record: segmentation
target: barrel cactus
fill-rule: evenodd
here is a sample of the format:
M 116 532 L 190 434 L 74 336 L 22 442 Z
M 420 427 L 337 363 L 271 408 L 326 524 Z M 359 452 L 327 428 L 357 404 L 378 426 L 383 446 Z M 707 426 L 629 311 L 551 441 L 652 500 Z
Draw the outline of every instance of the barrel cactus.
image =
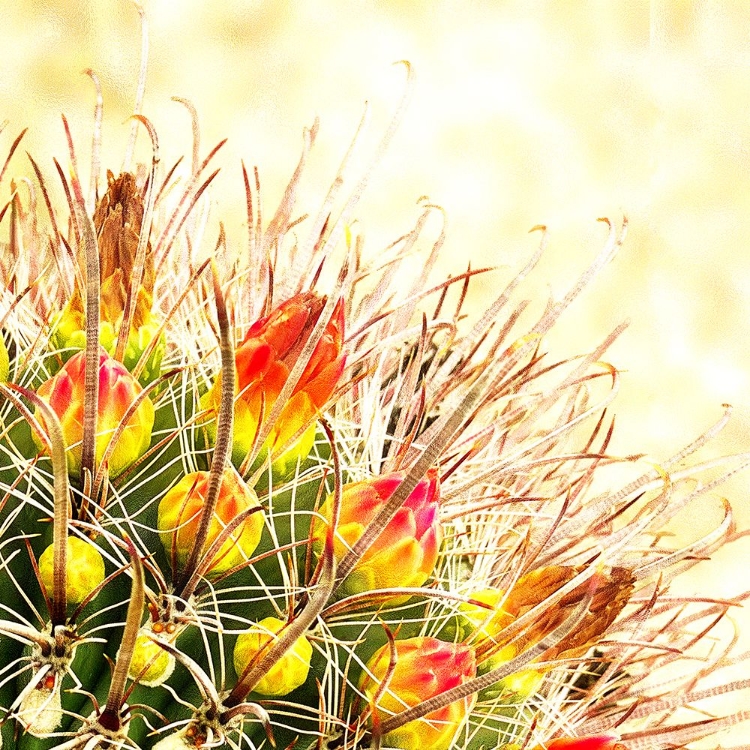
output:
M 243 167 L 248 241 L 234 245 L 220 226 L 212 238 L 203 221 L 212 190 L 235 188 L 211 171 L 216 148 L 188 173 L 162 167 L 152 124 L 139 113 L 136 123 L 151 135 L 154 161 L 101 178 L 94 158 L 90 192 L 84 191 L 75 152 L 54 177 L 32 160 L 33 179 L 11 180 L 1 260 L 0 605 L 0 739 L 13 748 L 362 748 L 569 748 L 573 750 L 683 746 L 748 717 L 691 717 L 678 710 L 720 692 L 745 688 L 743 681 L 703 688 L 703 677 L 734 660 L 729 651 L 704 647 L 736 601 L 670 595 L 670 580 L 733 536 L 730 506 L 715 531 L 684 548 L 670 547 L 662 527 L 720 480 L 698 481 L 710 467 L 688 462 L 726 419 L 659 465 L 609 453 L 618 371 L 603 359 L 618 330 L 583 355 L 554 363 L 545 356 L 544 336 L 621 243 L 626 229 L 605 221 L 605 248 L 568 294 L 528 321 L 517 287 L 541 255 L 539 248 L 473 323 L 462 312 L 476 269 L 436 283 L 409 270 L 433 206 L 424 204 L 414 230 L 373 255 L 365 253 L 352 214 L 365 182 L 344 193 L 349 173 L 343 168 L 317 214 L 300 224 L 295 217 L 295 191 L 317 128 L 305 130 L 304 155 L 272 220 L 261 220 L 257 183 Z M 614 464 L 633 467 L 632 480 L 608 487 L 606 470 Z M 420 265 L 429 270 L 443 240 L 438 236 Z M 20 163 L 15 140 L 1 178 Z

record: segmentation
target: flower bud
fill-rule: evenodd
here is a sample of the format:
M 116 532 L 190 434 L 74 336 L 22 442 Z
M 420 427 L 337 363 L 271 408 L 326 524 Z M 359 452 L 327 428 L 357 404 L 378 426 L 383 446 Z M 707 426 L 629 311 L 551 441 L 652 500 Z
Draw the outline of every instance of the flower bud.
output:
M 269 415 L 301 351 L 318 321 L 326 300 L 311 292 L 296 295 L 253 324 L 235 353 L 236 385 L 233 461 L 239 466 L 250 451 L 261 428 L 263 415 Z M 345 358 L 341 353 L 344 334 L 343 302 L 339 301 L 312 355 L 259 452 L 259 461 L 265 461 L 270 451 L 275 472 L 282 474 L 308 455 L 314 441 L 315 431 L 314 420 L 331 395 L 344 369 Z M 200 403 L 214 418 L 218 412 L 221 395 L 221 379 L 220 375 Z M 207 424 L 209 440 L 215 440 L 216 422 Z M 292 444 L 294 435 L 299 435 Z
M 85 349 L 85 315 L 72 311 L 69 304 L 53 321 L 52 343 L 59 351 L 63 361 L 67 361 L 72 355 Z M 145 351 L 159 331 L 159 325 L 150 313 L 144 323 L 131 329 L 126 345 L 123 357 L 123 363 L 128 371 L 133 371 Z M 166 348 L 166 342 L 162 334 L 146 361 L 138 380 L 141 385 L 146 385 L 156 379 L 160 373 L 161 362 Z M 120 318 L 115 323 L 105 320 L 100 321 L 99 343 L 110 356 L 115 355 Z
M 471 601 L 462 603 L 459 607 L 461 615 L 461 624 L 465 637 L 471 636 L 474 641 L 480 638 L 495 641 L 502 630 L 512 623 L 515 618 L 501 606 L 506 593 L 500 589 L 486 588 L 470 595 Z
M 492 701 L 502 697 L 502 703 L 519 703 L 538 693 L 544 679 L 544 672 L 533 669 L 523 669 L 518 672 L 514 672 L 499 680 L 490 686 L 479 691 L 478 695 L 479 701 Z M 518 655 L 517 649 L 513 645 L 504 647 L 481 662 L 478 666 L 478 675 L 483 675 L 506 664 Z
M 47 401 L 59 418 L 67 448 L 68 471 L 72 475 L 80 474 L 81 464 L 85 387 L 85 352 L 79 352 L 70 359 L 57 374 L 42 384 L 37 391 L 38 396 Z M 108 356 L 100 347 L 99 358 L 99 382 L 98 411 L 95 460 L 98 467 L 124 415 L 143 389 L 122 364 Z M 154 408 L 149 398 L 144 398 L 119 435 L 108 461 L 109 474 L 114 478 L 145 453 L 149 445 L 154 421 Z M 44 415 L 37 408 L 35 415 L 44 427 Z
M 153 750 L 183 750 L 196 747 L 191 738 L 187 734 L 185 729 L 181 729 L 176 732 L 167 735 L 153 745 Z
M 439 484 L 436 470 L 431 470 L 419 483 L 344 581 L 341 590 L 346 596 L 380 588 L 421 587 L 431 574 L 436 563 L 442 538 L 442 530 L 438 516 L 439 496 Z M 381 477 L 345 485 L 343 489 L 340 514 L 334 542 L 334 553 L 339 562 L 357 541 L 403 480 L 404 473 L 396 472 Z M 313 542 L 320 546 L 325 536 L 327 523 L 317 518 L 313 530 Z M 319 511 L 329 522 L 332 517 L 333 497 L 329 497 Z M 406 601 L 408 597 L 390 600 L 394 603 Z
M 463 603 L 459 606 L 460 613 L 459 624 L 464 640 L 470 643 L 479 652 L 488 652 L 489 656 L 485 659 L 478 653 L 477 658 L 479 662 L 478 671 L 480 675 L 500 667 L 518 655 L 518 649 L 513 645 L 504 646 L 498 650 L 492 647 L 501 640 L 501 632 L 516 619 L 502 607 L 505 594 L 501 589 L 487 588 L 471 594 L 471 601 Z M 543 680 L 543 673 L 533 669 L 525 669 L 509 675 L 479 693 L 480 700 L 492 700 L 502 695 L 504 702 L 516 702 L 525 700 L 537 691 Z
M 201 522 L 201 518 L 208 491 L 209 472 L 199 471 L 187 475 L 165 494 L 158 507 L 157 526 L 162 533 L 161 538 L 168 558 L 175 555 L 178 568 L 185 564 L 190 554 Z M 226 527 L 237 515 L 250 508 L 260 507 L 256 493 L 246 485 L 236 471 L 231 467 L 224 471 L 213 518 L 210 524 L 204 550 L 208 549 Z M 263 527 L 263 518 L 261 511 L 251 514 L 233 531 L 223 544 L 206 572 L 214 576 L 222 574 L 247 560 L 259 543 Z
M 138 680 L 139 684 L 151 687 L 163 684 L 172 674 L 176 665 L 176 660 L 174 656 L 162 648 L 142 629 L 136 639 L 128 675 L 131 680 Z
M 313 648 L 306 636 L 300 636 L 293 645 L 269 670 L 254 687 L 252 691 L 269 696 L 284 696 L 301 686 L 307 680 Z M 285 625 L 284 621 L 270 616 L 254 625 L 247 631 L 239 635 L 234 648 L 234 666 L 238 677 L 275 638 Z
M 76 537 L 67 537 L 67 560 L 66 595 L 68 603 L 77 604 L 93 591 L 103 582 L 105 575 L 105 567 L 101 553 L 93 543 Z M 53 597 L 54 563 L 54 545 L 50 545 L 44 550 L 39 558 L 38 563 L 41 581 L 49 597 Z
M 611 735 L 600 735 L 577 738 L 562 738 L 553 740 L 543 746 L 538 744 L 530 750 L 625 750 L 624 746 L 618 743 L 618 737 Z
M 461 643 L 447 643 L 427 636 L 395 641 L 396 662 L 385 689 L 374 707 L 381 722 L 392 716 L 464 683 L 476 676 L 476 665 L 473 648 Z M 385 735 L 382 744 L 404 750 L 448 750 L 463 721 L 473 706 L 475 696 L 446 705 Z M 391 645 L 386 645 L 378 650 L 368 662 L 359 686 L 369 701 L 373 702 L 382 682 L 388 675 L 391 658 Z

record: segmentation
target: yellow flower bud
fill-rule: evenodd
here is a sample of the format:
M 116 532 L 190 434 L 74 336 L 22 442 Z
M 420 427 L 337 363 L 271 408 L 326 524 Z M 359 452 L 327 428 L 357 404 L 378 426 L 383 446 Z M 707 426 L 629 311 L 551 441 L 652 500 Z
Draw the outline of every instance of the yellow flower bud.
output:
M 0 382 L 7 382 L 9 375 L 9 355 L 3 338 L 0 334 Z
M 478 637 L 495 641 L 498 634 L 515 620 L 514 616 L 501 607 L 505 592 L 499 589 L 486 588 L 470 595 L 472 602 L 464 602 L 459 607 L 462 617 L 462 626 L 470 632 L 475 641 Z
M 286 695 L 302 685 L 307 680 L 313 648 L 306 636 L 300 636 L 289 650 L 279 659 L 261 679 L 254 688 L 255 692 L 269 696 L 281 696 Z M 246 668 L 275 638 L 285 625 L 283 621 L 273 617 L 267 617 L 251 627 L 248 631 L 239 635 L 234 650 L 234 667 L 239 677 Z
M 150 687 L 158 686 L 168 680 L 175 668 L 175 658 L 152 640 L 146 632 L 142 632 L 137 635 L 130 667 L 128 674 L 129 678 L 133 680 L 137 679 L 140 684 Z
M 161 537 L 168 559 L 174 554 L 178 568 L 186 563 L 191 552 L 199 526 L 208 490 L 209 472 L 200 471 L 189 474 L 177 483 L 163 498 L 159 504 L 157 522 L 158 529 L 163 533 Z M 217 538 L 225 527 L 241 512 L 259 506 L 257 495 L 242 479 L 236 471 L 231 467 L 224 472 L 214 515 L 210 525 L 205 545 L 206 550 Z M 207 571 L 208 576 L 219 575 L 242 563 L 250 556 L 259 543 L 263 528 L 263 514 L 259 511 L 249 515 L 239 527 L 234 530 L 221 547 Z
M 534 669 L 525 669 L 512 673 L 479 692 L 477 698 L 481 701 L 491 701 L 501 696 L 504 703 L 515 703 L 522 702 L 538 692 L 544 679 L 544 673 Z M 510 661 L 518 655 L 518 651 L 514 645 L 508 645 L 493 654 L 478 665 L 478 674 L 481 675 L 500 667 Z
M 153 750 L 184 750 L 188 748 L 194 748 L 197 746 L 189 740 L 185 729 L 180 730 L 168 735 L 163 738 L 153 746 Z
M 78 604 L 101 584 L 105 576 L 105 568 L 102 555 L 95 545 L 77 537 L 67 537 L 67 579 L 66 594 L 68 603 Z M 44 551 L 38 561 L 38 565 L 42 582 L 49 597 L 53 596 L 54 562 L 54 554 L 53 545 L 49 545 Z

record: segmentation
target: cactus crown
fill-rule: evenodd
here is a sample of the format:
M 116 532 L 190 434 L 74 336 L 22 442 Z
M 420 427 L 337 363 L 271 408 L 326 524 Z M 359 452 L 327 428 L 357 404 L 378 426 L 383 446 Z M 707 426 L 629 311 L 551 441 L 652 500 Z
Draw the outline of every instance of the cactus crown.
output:
M 153 126 L 137 114 L 153 141 L 153 164 L 99 180 L 96 144 L 90 196 L 85 197 L 72 147 L 70 175 L 58 167 L 58 185 L 35 163 L 27 197 L 16 183 L 2 212 L 9 234 L 2 254 L 0 464 L 0 739 L 10 748 L 156 747 L 437 748 L 629 748 L 682 746 L 747 717 L 684 719 L 676 709 L 745 683 L 703 689 L 699 680 L 734 659 L 727 651 L 705 655 L 703 644 L 735 602 L 669 596 L 670 578 L 728 540 L 734 532 L 728 504 L 716 531 L 680 550 L 662 540 L 663 525 L 720 480 L 696 481 L 711 465 L 685 465 L 729 416 L 657 467 L 608 452 L 614 423 L 608 412 L 620 375 L 603 357 L 622 326 L 584 355 L 553 363 L 544 356 L 544 335 L 624 240 L 625 228 L 608 223 L 605 247 L 568 294 L 527 324 L 517 288 L 542 254 L 542 246 L 472 325 L 462 311 L 476 269 L 432 285 L 426 277 L 443 239 L 435 239 L 418 278 L 404 271 L 436 206 L 423 205 L 414 230 L 371 258 L 351 225 L 364 180 L 344 195 L 349 176 L 344 166 L 317 215 L 295 229 L 294 196 L 318 126 L 305 131 L 303 155 L 274 218 L 261 222 L 258 189 L 243 166 L 249 237 L 246 247 L 232 247 L 221 227 L 214 244 L 203 235 L 217 146 L 186 175 L 161 167 Z M 634 467 L 630 483 L 604 490 L 607 468 L 617 463 Z M 683 657 L 703 659 L 697 672 L 670 674 Z M 3 175 L 21 137 L 10 148 Z

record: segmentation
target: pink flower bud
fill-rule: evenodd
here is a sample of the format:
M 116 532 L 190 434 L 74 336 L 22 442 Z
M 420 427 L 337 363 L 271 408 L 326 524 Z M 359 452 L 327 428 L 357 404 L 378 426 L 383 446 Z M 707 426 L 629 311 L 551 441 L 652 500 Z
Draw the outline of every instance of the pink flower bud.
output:
M 346 595 L 383 588 L 418 587 L 424 584 L 435 567 L 442 538 L 442 530 L 439 519 L 439 484 L 436 470 L 431 470 L 418 484 L 358 563 L 342 585 L 341 591 Z M 339 562 L 357 541 L 403 480 L 404 473 L 398 472 L 344 486 L 339 521 L 335 537 L 334 552 Z M 326 535 L 326 523 L 317 519 L 313 533 L 314 542 L 320 544 Z M 330 520 L 332 516 L 332 496 L 321 507 L 321 515 Z M 393 601 L 406 601 L 407 597 Z
M 374 707 L 381 723 L 392 716 L 460 685 L 476 676 L 476 664 L 473 650 L 465 644 L 444 642 L 430 637 L 416 637 L 395 642 L 396 663 L 385 688 Z M 446 705 L 385 735 L 382 744 L 407 750 L 445 750 L 450 747 L 463 721 L 472 708 L 474 700 L 473 696 Z M 369 661 L 359 686 L 369 701 L 373 702 L 382 682 L 388 675 L 392 649 L 388 644 L 377 651 Z
M 177 483 L 162 499 L 158 507 L 157 526 L 162 533 L 161 538 L 167 555 L 170 559 L 174 551 L 178 568 L 184 564 L 190 555 L 199 526 L 208 490 L 209 472 L 202 471 L 189 474 Z M 214 514 L 208 533 L 204 549 L 208 550 L 227 525 L 241 512 L 259 506 L 257 496 L 253 490 L 246 485 L 236 471 L 230 467 L 224 473 Z M 235 529 L 222 545 L 207 571 L 209 575 L 219 575 L 240 564 L 251 555 L 259 543 L 263 527 L 263 519 L 261 511 L 251 514 Z
M 67 448 L 68 471 L 73 476 L 80 472 L 82 447 L 85 386 L 85 352 L 80 352 L 69 359 L 58 373 L 40 386 L 36 393 L 52 407 L 60 420 Z M 125 414 L 143 390 L 137 381 L 120 362 L 108 356 L 105 350 L 100 348 L 99 359 L 99 383 L 98 412 L 95 460 L 98 467 Z M 141 402 L 117 438 L 108 462 L 109 475 L 115 477 L 144 454 L 149 446 L 154 419 L 154 406 L 146 396 Z M 34 414 L 44 427 L 44 418 L 38 409 Z
M 239 464 L 251 449 L 262 426 L 261 419 L 272 410 L 295 362 L 317 323 L 326 300 L 311 292 L 296 295 L 253 324 L 235 353 L 237 383 L 233 459 Z M 269 450 L 274 462 L 280 470 L 290 463 L 307 456 L 314 440 L 314 420 L 331 395 L 344 369 L 345 358 L 341 353 L 344 334 L 344 308 L 340 300 L 311 357 L 274 425 L 260 453 L 264 461 Z M 220 376 L 202 400 L 202 407 L 215 416 L 220 403 L 221 381 Z M 210 440 L 215 439 L 215 422 L 208 427 Z M 292 437 L 302 434 L 292 443 Z

